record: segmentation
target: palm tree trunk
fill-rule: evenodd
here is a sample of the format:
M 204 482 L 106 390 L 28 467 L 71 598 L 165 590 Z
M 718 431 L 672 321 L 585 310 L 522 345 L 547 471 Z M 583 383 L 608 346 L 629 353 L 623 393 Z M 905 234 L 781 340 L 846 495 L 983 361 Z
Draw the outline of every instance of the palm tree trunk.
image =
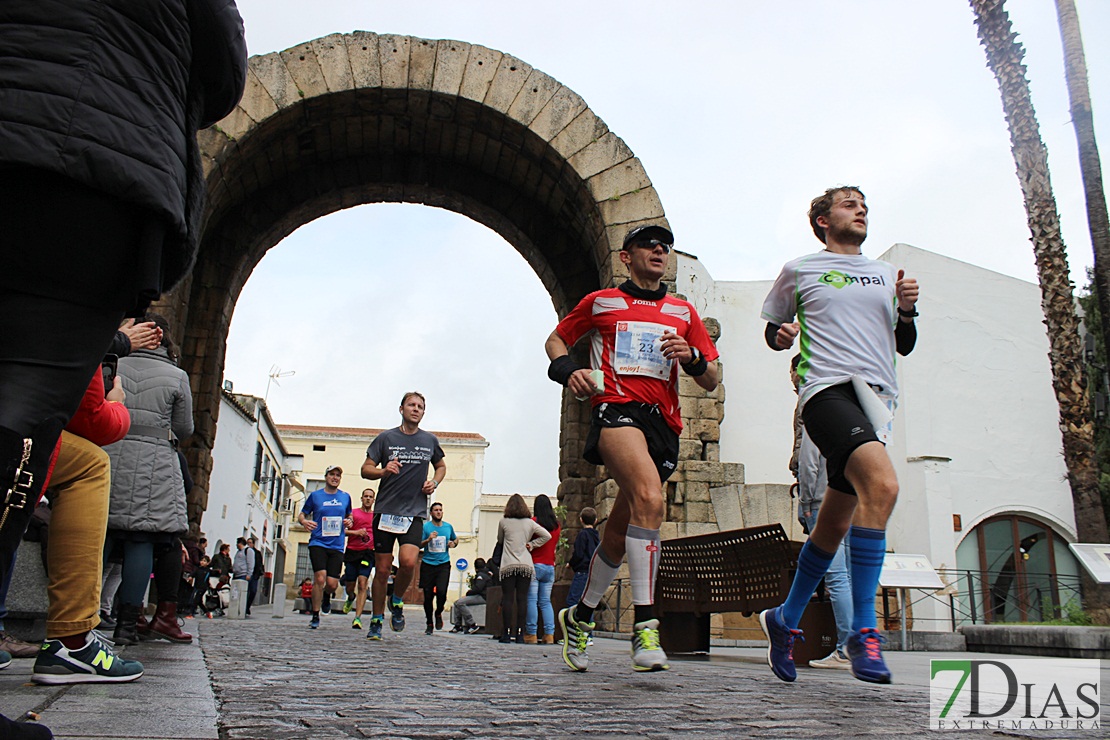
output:
M 970 0 L 980 40 L 985 50 L 988 66 L 997 78 L 1011 140 L 1011 146 L 1031 233 L 1050 347 L 1049 355 L 1054 389 L 1060 409 L 1060 424 L 1078 537 L 1083 542 L 1108 542 L 1107 525 L 1100 497 L 1092 420 L 1070 273 L 1049 175 L 1046 149 L 1041 138 L 1023 62 L 1023 48 L 1016 40 L 1003 0 Z M 1084 595 L 1088 609 L 1101 611 L 1110 606 L 1110 595 L 1089 580 L 1085 581 Z

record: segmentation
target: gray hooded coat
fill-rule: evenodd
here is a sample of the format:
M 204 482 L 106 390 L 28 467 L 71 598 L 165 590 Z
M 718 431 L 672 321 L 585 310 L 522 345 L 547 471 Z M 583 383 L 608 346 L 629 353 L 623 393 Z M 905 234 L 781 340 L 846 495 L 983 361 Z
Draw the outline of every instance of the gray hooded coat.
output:
M 151 533 L 182 534 L 188 530 L 185 493 L 179 459 L 170 432 L 180 441 L 193 433 L 192 400 L 188 376 L 171 361 L 165 347 L 154 350 L 136 350 L 129 357 L 119 359 L 118 369 L 132 421 L 131 432 L 121 441 L 105 447 L 111 461 L 111 495 L 108 526 L 110 530 Z

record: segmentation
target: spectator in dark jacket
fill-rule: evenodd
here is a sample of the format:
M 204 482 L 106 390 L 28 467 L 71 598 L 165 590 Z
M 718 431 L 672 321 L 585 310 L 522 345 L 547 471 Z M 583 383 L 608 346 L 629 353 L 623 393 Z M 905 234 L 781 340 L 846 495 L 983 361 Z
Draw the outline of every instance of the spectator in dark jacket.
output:
M 584 592 L 588 575 L 590 563 L 595 551 L 599 544 L 600 536 L 595 527 L 597 520 L 596 510 L 591 507 L 584 507 L 580 513 L 579 517 L 583 527 L 576 536 L 571 557 L 567 565 L 574 573 L 567 599 L 567 606 L 571 607 L 577 604 Z
M 475 575 L 465 596 L 454 602 L 452 613 L 453 627 L 451 632 L 456 633 L 463 632 L 470 634 L 478 632 L 480 628 L 476 623 L 470 607 L 487 603 L 486 593 L 489 587 L 496 584 L 497 579 L 494 571 L 483 558 L 477 558 L 475 562 Z
M 0 481 L 0 573 L 5 573 L 44 485 L 59 433 L 78 407 L 85 388 L 125 315 L 138 315 L 160 293 L 173 287 L 188 271 L 194 258 L 205 187 L 195 133 L 232 112 L 242 94 L 246 72 L 246 49 L 241 18 L 232 0 L 9 0 L 0 4 L 0 191 Z

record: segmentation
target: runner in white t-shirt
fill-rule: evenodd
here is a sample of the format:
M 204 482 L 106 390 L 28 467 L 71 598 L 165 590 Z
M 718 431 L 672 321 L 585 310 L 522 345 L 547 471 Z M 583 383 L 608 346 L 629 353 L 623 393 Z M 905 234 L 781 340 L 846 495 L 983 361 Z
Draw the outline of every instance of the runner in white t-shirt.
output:
M 883 659 L 873 603 L 885 552 L 885 527 L 899 492 L 895 472 L 884 446 L 890 432 L 890 414 L 897 399 L 895 354 L 907 355 L 916 343 L 915 308 L 919 293 L 917 283 L 889 264 L 862 256 L 860 248 L 867 235 L 868 210 L 863 193 L 856 187 L 837 187 L 812 200 L 809 216 L 814 233 L 825 244 L 826 250 L 787 262 L 763 305 L 762 317 L 767 320 L 766 339 L 771 349 L 786 350 L 799 338 L 801 352 L 799 397 L 806 431 L 827 460 L 828 486 L 815 527 L 799 557 L 797 573 L 784 604 L 760 614 L 760 622 L 769 639 L 768 663 L 777 677 L 790 682 L 796 679 L 792 650 L 802 612 L 846 534 L 849 539 L 853 621 L 846 647 L 853 674 L 860 680 L 888 684 L 892 677 Z

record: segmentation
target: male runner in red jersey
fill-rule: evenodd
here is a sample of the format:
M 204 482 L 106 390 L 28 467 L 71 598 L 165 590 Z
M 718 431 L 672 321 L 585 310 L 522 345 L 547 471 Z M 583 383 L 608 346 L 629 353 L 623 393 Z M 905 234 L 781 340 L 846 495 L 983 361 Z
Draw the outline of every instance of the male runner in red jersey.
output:
M 580 398 L 592 397 L 591 427 L 582 456 L 591 463 L 604 465 L 620 488 L 601 541 L 592 559 L 585 592 L 577 606 L 562 610 L 558 615 L 564 631 L 563 659 L 572 670 L 584 671 L 588 669 L 587 640 L 594 626 L 592 616 L 627 552 L 635 616 L 632 650 L 633 669 L 640 671 L 667 670 L 667 657 L 659 645 L 658 621 L 651 616 L 659 553 L 659 529 L 666 511 L 662 483 L 674 472 L 678 457 L 678 438 L 682 428 L 677 389 L 679 366 L 708 392 L 718 384 L 717 352 L 693 305 L 668 294 L 663 279 L 674 238 L 662 225 L 634 228 L 626 235 L 619 259 L 629 267 L 630 279 L 618 287 L 590 293 L 562 320 L 544 345 L 550 360 L 549 376 Z M 569 348 L 585 335 L 591 334 L 591 369 L 581 368 L 568 356 Z M 594 383 L 598 369 L 603 373 L 603 383 Z

